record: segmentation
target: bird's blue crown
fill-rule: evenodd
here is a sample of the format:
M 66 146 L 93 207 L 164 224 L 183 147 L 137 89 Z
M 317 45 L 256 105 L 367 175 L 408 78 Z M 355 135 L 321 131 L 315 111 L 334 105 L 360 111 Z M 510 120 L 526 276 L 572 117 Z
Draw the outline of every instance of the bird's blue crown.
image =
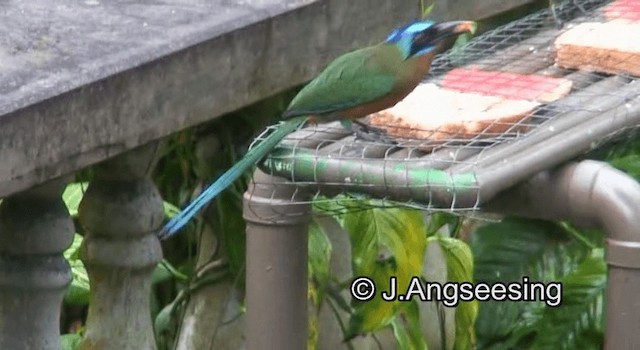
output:
M 398 45 L 405 55 L 405 58 L 416 55 L 422 55 L 428 53 L 433 50 L 434 46 L 428 46 L 421 48 L 417 52 L 413 52 L 413 40 L 416 35 L 433 26 L 436 22 L 429 20 L 425 20 L 423 21 L 414 21 L 393 30 L 389 35 L 386 40 L 387 43 Z

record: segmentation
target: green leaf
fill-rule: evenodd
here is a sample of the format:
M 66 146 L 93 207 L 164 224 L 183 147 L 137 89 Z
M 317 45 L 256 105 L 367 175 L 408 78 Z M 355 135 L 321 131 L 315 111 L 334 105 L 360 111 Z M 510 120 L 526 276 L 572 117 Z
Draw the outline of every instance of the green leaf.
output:
M 308 241 L 309 253 L 308 265 L 309 271 L 309 278 L 315 282 L 315 286 L 318 291 L 318 302 L 322 299 L 329 282 L 330 272 L 330 262 L 332 247 L 329 239 L 323 229 L 318 225 L 316 221 L 312 221 L 309 227 L 309 243 Z
M 344 226 L 344 222 L 343 222 L 345 214 L 351 213 L 357 211 L 365 210 L 368 206 L 368 200 L 358 199 L 346 194 L 342 194 L 331 198 L 320 196 L 313 201 L 313 210 L 319 215 L 326 215 L 333 216 L 336 221 L 341 225 Z
M 159 312 L 154 321 L 154 327 L 156 338 L 160 339 L 163 337 L 163 333 L 168 330 L 171 326 L 172 315 L 174 311 L 176 304 L 175 299 L 173 302 L 168 304 Z
M 421 0 L 420 2 L 421 6 L 421 10 L 422 18 L 424 19 L 428 17 L 432 12 L 435 7 L 435 2 L 431 2 L 431 4 L 427 5 L 425 4 L 425 0 Z
M 532 327 L 538 335 L 532 345 L 532 349 L 567 349 L 584 348 L 576 346 L 580 339 L 587 337 L 598 339 L 601 347 L 603 330 L 602 317 L 603 296 L 606 285 L 606 266 L 603 249 L 594 249 L 591 255 L 580 264 L 577 269 L 560 280 L 562 284 L 562 303 L 560 307 L 547 307 L 543 308 L 537 322 Z
M 60 336 L 61 342 L 61 349 L 64 350 L 74 350 L 79 348 L 80 343 L 82 339 L 82 336 L 78 334 L 73 333 L 71 334 L 64 334 Z
M 179 271 L 164 258 L 155 268 L 152 274 L 152 285 L 153 285 L 167 281 L 171 279 L 174 279 L 185 282 L 188 281 L 189 277 Z
M 88 182 L 82 182 L 78 183 L 72 183 L 68 184 L 64 191 L 62 196 L 63 200 L 67 207 L 71 216 L 74 217 L 78 215 L 78 211 L 79 205 L 88 186 Z
M 79 251 L 83 238 L 81 235 L 75 234 L 74 239 L 70 247 L 64 252 L 64 256 L 71 266 L 72 278 L 71 284 L 65 294 L 65 302 L 76 305 L 86 305 L 89 303 L 90 289 L 89 277 L 83 264 L 79 257 Z
M 234 276 L 243 272 L 245 260 L 245 244 L 246 240 L 245 229 L 245 223 L 242 212 L 242 201 L 234 194 L 235 186 L 220 194 L 216 200 L 216 206 L 218 213 L 219 224 L 215 231 L 226 253 L 230 268 Z
M 429 236 L 437 234 L 442 227 L 447 226 L 449 235 L 455 237 L 460 229 L 461 227 L 462 219 L 460 216 L 449 213 L 443 212 L 434 213 L 429 216 L 428 233 Z
M 460 283 L 465 282 L 473 283 L 473 256 L 469 247 L 464 241 L 454 238 L 439 236 L 433 236 L 428 239 L 428 244 L 435 242 L 439 243 L 445 256 L 447 264 L 447 281 L 454 282 Z M 455 320 L 456 326 L 456 336 L 454 345 L 454 349 L 472 349 L 475 343 L 475 332 L 474 325 L 478 312 L 478 301 L 475 300 L 468 302 L 461 301 L 456 308 Z
M 419 313 L 419 309 L 416 301 L 412 300 L 407 307 L 402 310 L 393 320 L 391 323 L 392 329 L 395 337 L 398 342 L 398 348 L 401 350 L 427 350 L 427 345 L 421 327 Z
M 476 281 L 489 283 L 493 282 L 520 281 L 523 275 L 527 275 L 533 279 L 540 279 L 540 274 L 531 267 L 543 258 L 545 250 L 551 245 L 554 234 L 562 235 L 562 230 L 553 224 L 544 221 L 513 218 L 507 218 L 498 223 L 492 223 L 479 227 L 471 237 L 471 245 L 474 255 L 475 268 L 474 275 Z M 531 311 L 534 304 L 530 303 L 486 301 L 481 303 L 480 310 L 476 324 L 476 331 L 480 345 L 495 344 L 510 336 L 520 325 L 524 315 Z
M 163 207 L 165 215 L 167 218 L 171 218 L 176 215 L 180 212 L 180 208 L 179 208 L 171 203 L 164 201 L 163 203 Z
M 345 216 L 344 221 L 345 228 L 350 236 L 352 247 L 352 260 L 354 276 L 366 276 L 373 279 L 378 287 L 387 286 L 392 276 L 397 278 L 397 286 L 399 291 L 406 290 L 411 277 L 421 275 L 426 245 L 425 234 L 425 226 L 421 211 L 401 209 L 371 209 L 349 213 Z M 355 302 L 355 311 L 351 318 L 347 333 L 347 339 L 359 334 L 372 331 L 388 325 L 392 321 L 401 305 L 399 301 L 388 302 L 380 298 L 378 292 L 376 297 L 367 302 Z
M 523 274 L 538 278 L 539 276 L 531 276 L 531 266 L 541 259 L 545 250 L 552 246 L 554 241 L 562 240 L 567 241 L 567 235 L 563 228 L 557 225 L 546 221 L 508 218 L 498 223 L 493 223 L 482 226 L 472 235 L 471 245 L 475 258 L 475 280 L 480 281 L 503 281 L 520 280 Z
M 602 245 L 602 233 L 587 231 L 578 231 L 566 224 L 559 224 L 537 220 L 509 218 L 499 223 L 489 224 L 481 227 L 472 235 L 471 245 L 475 258 L 475 276 L 477 281 L 490 282 L 521 282 L 523 276 L 528 276 L 530 281 L 557 281 L 576 272 L 577 267 L 592 253 L 591 247 Z M 544 312 L 549 308 L 542 302 L 500 302 L 489 301 L 481 303 L 480 310 L 476 324 L 476 330 L 478 337 L 478 348 L 505 349 L 528 347 L 537 337 L 547 337 L 538 332 L 534 325 L 544 323 L 553 325 L 555 321 L 550 321 Z M 590 337 L 584 333 L 581 338 Z M 564 305 L 557 310 L 565 310 Z
M 329 286 L 330 280 L 330 262 L 332 246 L 330 241 L 323 228 L 314 220 L 312 220 L 309 227 L 309 234 L 308 249 L 309 253 L 308 262 L 309 279 L 308 296 L 309 301 L 315 308 L 315 312 L 310 312 L 309 319 L 309 326 L 308 349 L 316 349 L 319 335 L 319 309 L 323 302 Z
M 610 160 L 609 163 L 613 166 L 621 170 L 634 177 L 636 180 L 640 180 L 640 154 L 634 153 L 635 154 L 630 154 L 615 158 Z

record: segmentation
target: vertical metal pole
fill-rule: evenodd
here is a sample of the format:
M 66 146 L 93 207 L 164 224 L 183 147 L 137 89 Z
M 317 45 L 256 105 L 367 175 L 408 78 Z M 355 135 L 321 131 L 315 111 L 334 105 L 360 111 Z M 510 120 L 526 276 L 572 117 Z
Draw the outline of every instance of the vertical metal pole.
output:
M 244 196 L 244 217 L 247 223 L 246 276 L 246 333 L 248 350 L 269 349 L 305 349 L 307 345 L 308 331 L 307 288 L 308 225 L 311 213 L 309 203 L 295 203 L 296 191 L 293 185 L 284 186 L 285 179 L 268 176 L 257 169 L 253 181 Z
M 484 207 L 493 211 L 551 220 L 568 219 L 582 227 L 595 226 L 604 229 L 607 236 L 606 259 L 608 266 L 608 275 L 606 295 L 605 349 L 626 349 L 637 348 L 640 344 L 640 262 L 640 185 L 634 179 L 604 163 L 593 161 L 584 161 L 564 166 L 556 170 L 540 173 L 529 181 L 502 193 Z

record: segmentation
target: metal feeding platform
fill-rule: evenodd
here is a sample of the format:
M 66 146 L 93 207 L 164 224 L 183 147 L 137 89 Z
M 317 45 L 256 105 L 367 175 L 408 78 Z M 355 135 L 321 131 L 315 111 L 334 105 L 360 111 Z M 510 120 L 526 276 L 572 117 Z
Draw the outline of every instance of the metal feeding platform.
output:
M 436 58 L 426 81 L 396 106 L 363 119 L 364 128 L 348 130 L 338 123 L 305 127 L 292 134 L 260 164 L 244 197 L 244 214 L 247 224 L 247 348 L 304 348 L 307 337 L 307 229 L 313 208 L 320 208 L 320 213 L 389 206 L 467 214 L 486 211 L 552 220 L 568 220 L 580 226 L 601 228 L 606 234 L 607 283 L 605 348 L 636 348 L 640 342 L 640 298 L 640 185 L 627 175 L 599 161 L 579 159 L 615 141 L 634 141 L 640 122 L 640 31 L 640 3 L 636 0 L 568 0 L 558 6 L 534 14 L 484 34 Z M 439 93 L 436 98 L 424 91 Z M 273 325 L 266 332 L 263 325 Z M 447 104 L 446 114 L 440 108 Z
M 433 128 L 416 131 L 416 125 L 407 134 L 419 134 L 420 138 L 387 135 L 379 130 L 348 130 L 338 123 L 306 127 L 291 135 L 259 167 L 266 173 L 284 179 L 281 185 L 293 186 L 291 204 L 312 201 L 319 206 L 326 199 L 336 208 L 334 199 L 327 199 L 335 194 L 364 194 L 380 200 L 367 202 L 377 206 L 405 206 L 428 210 L 475 211 L 501 191 L 518 183 L 543 170 L 551 168 L 595 148 L 619 134 L 640 126 L 640 81 L 629 74 L 608 74 L 578 69 L 561 68 L 556 63 L 556 50 L 554 43 L 561 34 L 581 23 L 610 21 L 605 15 L 606 1 L 570 1 L 555 9 L 542 11 L 482 35 L 436 59 L 424 83 L 440 85 L 453 68 L 463 67 L 490 72 L 515 73 L 523 77 L 531 75 L 567 79 L 570 83 L 570 93 L 552 102 L 534 103 L 531 109 L 515 119 L 486 119 L 471 135 Z M 438 118 L 438 106 L 425 101 L 419 112 L 424 119 Z M 274 211 L 268 214 L 275 220 L 291 213 Z M 526 94 L 528 81 L 522 78 L 519 89 Z M 478 124 L 477 120 L 463 121 L 459 124 Z M 394 134 L 403 134 L 398 132 L 404 126 L 395 126 Z

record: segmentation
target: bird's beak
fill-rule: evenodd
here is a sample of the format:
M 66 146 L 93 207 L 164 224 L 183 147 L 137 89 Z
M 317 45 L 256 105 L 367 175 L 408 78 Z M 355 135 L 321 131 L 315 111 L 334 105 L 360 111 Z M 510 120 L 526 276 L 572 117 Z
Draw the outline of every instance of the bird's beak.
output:
M 437 31 L 438 35 L 437 34 L 438 39 L 443 39 L 452 36 L 464 33 L 475 33 L 476 27 L 476 23 L 472 21 L 451 21 L 449 22 L 444 22 L 435 24 L 434 27 Z

